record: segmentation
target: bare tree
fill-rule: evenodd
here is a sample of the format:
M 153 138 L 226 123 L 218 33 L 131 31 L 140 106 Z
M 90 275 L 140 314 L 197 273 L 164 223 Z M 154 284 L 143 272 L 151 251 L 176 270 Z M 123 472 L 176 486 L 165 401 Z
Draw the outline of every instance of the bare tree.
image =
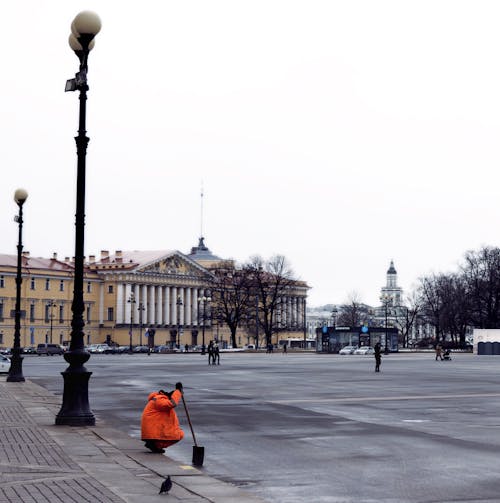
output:
M 339 307 L 339 313 L 337 325 L 342 326 L 356 327 L 368 321 L 369 311 L 369 307 L 361 302 L 361 298 L 358 292 L 354 291 L 349 293 L 347 301 Z
M 216 318 L 227 325 L 230 330 L 231 336 L 231 343 L 233 347 L 237 347 L 236 337 L 237 329 L 247 313 L 251 292 L 249 280 L 249 271 L 245 268 L 236 268 L 233 262 L 228 262 L 211 269 L 213 276 L 213 281 L 211 290 L 212 298 L 212 305 L 215 306 L 215 313 Z
M 251 310 L 257 308 L 257 313 L 256 320 L 263 331 L 266 339 L 266 344 L 270 344 L 272 339 L 272 335 L 284 327 L 282 316 L 285 298 L 297 283 L 293 272 L 284 256 L 280 255 L 276 255 L 265 261 L 261 256 L 252 256 L 244 266 L 249 275 L 250 281 L 250 297 L 256 299 L 255 305 L 250 300 L 249 309 Z M 288 319 L 285 324 L 289 326 L 290 322 Z
M 395 306 L 395 324 L 401 334 L 403 347 L 408 347 L 409 336 L 415 325 L 422 308 L 421 303 L 421 298 L 414 291 L 406 297 L 406 305 L 400 306 Z
M 467 290 L 467 296 L 469 300 L 471 321 L 473 325 L 479 328 L 500 328 L 500 248 L 484 247 L 478 251 L 470 251 L 465 254 L 465 264 L 460 268 L 465 281 Z

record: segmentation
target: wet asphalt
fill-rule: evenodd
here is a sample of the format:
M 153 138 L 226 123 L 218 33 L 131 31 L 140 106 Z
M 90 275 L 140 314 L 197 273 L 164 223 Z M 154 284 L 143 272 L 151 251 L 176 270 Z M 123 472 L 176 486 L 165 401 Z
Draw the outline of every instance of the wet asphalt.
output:
M 206 449 L 204 469 L 209 475 L 234 483 L 269 501 L 281 503 L 324 502 L 500 502 L 500 357 L 456 354 L 451 361 L 436 362 L 432 353 L 394 354 L 382 357 L 382 372 L 375 374 L 373 356 L 298 354 L 224 353 L 219 366 L 209 366 L 205 357 L 199 354 L 143 355 L 93 355 L 86 366 L 92 373 L 89 389 L 90 405 L 98 421 L 120 429 L 135 437 L 139 436 L 140 415 L 148 393 L 161 388 L 171 389 L 179 379 L 185 386 L 185 397 L 198 441 Z M 24 376 L 56 393 L 62 394 L 62 377 L 58 374 L 68 366 L 61 357 L 40 357 L 27 355 L 23 363 Z M 168 455 L 180 462 L 190 462 L 193 443 L 184 412 L 179 406 L 178 413 L 186 434 L 185 441 L 168 449 Z

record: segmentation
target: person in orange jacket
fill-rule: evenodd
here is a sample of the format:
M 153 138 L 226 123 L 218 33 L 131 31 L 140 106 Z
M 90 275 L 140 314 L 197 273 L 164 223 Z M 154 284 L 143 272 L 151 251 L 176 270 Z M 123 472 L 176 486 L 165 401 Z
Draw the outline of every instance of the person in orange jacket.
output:
M 184 433 L 180 427 L 178 418 L 174 409 L 182 398 L 183 390 L 182 383 L 178 382 L 175 386 L 176 389 L 171 392 L 166 392 L 162 390 L 150 393 L 148 397 L 148 402 L 143 411 L 141 419 L 141 439 L 145 442 L 145 446 L 153 452 L 158 453 L 164 453 L 164 449 L 180 441 L 184 437 Z

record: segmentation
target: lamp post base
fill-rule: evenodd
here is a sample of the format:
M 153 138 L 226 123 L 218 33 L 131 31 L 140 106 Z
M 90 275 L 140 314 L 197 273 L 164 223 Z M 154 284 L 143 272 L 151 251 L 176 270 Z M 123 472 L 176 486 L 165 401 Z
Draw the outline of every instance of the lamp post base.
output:
M 86 425 L 91 426 L 95 425 L 95 418 L 90 410 L 88 398 L 88 383 L 92 372 L 87 372 L 83 364 L 90 356 L 88 353 L 68 352 L 63 357 L 71 364 L 66 371 L 61 372 L 64 382 L 63 402 L 60 410 L 56 417 L 55 424 L 58 425 L 81 426 Z
M 24 382 L 25 380 L 22 370 L 22 362 L 23 358 L 18 354 L 14 353 L 11 360 L 11 365 L 8 376 L 6 380 L 8 382 Z

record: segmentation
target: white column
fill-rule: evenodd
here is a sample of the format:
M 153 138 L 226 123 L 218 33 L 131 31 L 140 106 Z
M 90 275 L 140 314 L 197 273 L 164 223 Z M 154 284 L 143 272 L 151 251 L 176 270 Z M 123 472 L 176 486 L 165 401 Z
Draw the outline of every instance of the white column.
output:
M 195 326 L 199 325 L 198 320 L 198 289 L 194 287 L 193 291 L 192 308 L 192 324 Z
M 166 286 L 168 287 L 165 287 L 164 306 L 164 323 L 168 326 L 171 322 L 171 318 L 170 313 L 171 315 L 170 304 L 170 287 Z
M 130 298 L 132 290 L 131 288 L 131 284 L 127 283 L 125 286 L 125 295 L 124 304 L 123 302 L 125 309 L 125 317 L 124 322 L 128 324 L 130 324 L 131 320 L 131 304 L 132 303 L 128 302 Z
M 143 325 L 147 323 L 147 285 L 137 285 L 136 302 L 135 306 L 136 312 L 135 322 L 138 323 L 141 318 Z M 140 309 L 141 305 L 143 307 L 142 314 Z
M 121 283 L 117 283 L 116 286 L 117 291 L 116 294 L 115 318 L 117 324 L 122 324 L 124 321 L 124 310 L 123 312 L 124 304 L 123 306 L 124 298 L 124 285 Z
M 157 285 L 156 290 L 156 312 L 155 321 L 158 325 L 163 323 L 163 307 L 162 309 L 163 304 L 162 293 L 163 287 Z
M 149 286 L 148 299 L 148 315 L 147 319 L 149 324 L 154 324 L 155 322 L 155 288 L 154 284 Z
M 183 287 L 179 287 L 177 295 L 180 299 L 181 303 L 178 310 L 179 314 L 179 317 L 178 324 L 185 326 L 186 325 L 185 314 L 185 290 Z M 177 298 L 176 301 L 177 303 Z
M 186 319 L 185 325 L 190 326 L 192 323 L 192 289 L 188 287 L 188 288 L 185 289 L 185 321 Z
M 287 297 L 287 315 L 288 325 L 291 326 L 293 321 L 292 318 L 292 311 L 291 298 L 289 297 Z
M 176 325 L 177 323 L 177 308 L 176 304 L 177 298 L 177 289 L 176 287 L 172 287 L 171 292 L 170 304 L 171 320 L 170 324 L 172 325 Z
M 285 297 L 281 297 L 280 304 L 280 312 L 282 324 L 283 328 L 286 328 L 288 323 L 286 308 L 286 299 Z

